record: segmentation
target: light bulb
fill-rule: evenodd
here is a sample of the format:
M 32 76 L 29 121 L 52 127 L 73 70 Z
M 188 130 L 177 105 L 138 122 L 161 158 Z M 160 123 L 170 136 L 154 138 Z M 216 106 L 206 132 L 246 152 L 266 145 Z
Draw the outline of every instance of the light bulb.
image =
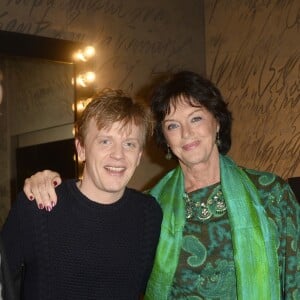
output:
M 85 48 L 84 53 L 85 57 L 89 58 L 95 55 L 95 48 L 91 46 L 89 46 Z
M 95 79 L 95 73 L 93 72 L 87 72 L 85 75 L 86 81 L 89 82 L 93 82 Z
M 84 50 L 80 49 L 73 55 L 74 60 L 79 61 L 81 61 L 86 62 L 87 60 L 95 55 L 95 48 L 91 46 L 87 46 Z
M 79 75 L 78 75 L 76 79 L 76 83 L 78 86 L 85 87 L 87 86 L 85 78 L 85 76 L 81 74 Z
M 80 112 L 84 110 L 85 106 L 85 105 L 84 101 L 79 101 L 77 105 L 77 111 Z
M 74 55 L 74 60 L 79 61 L 83 61 L 83 62 L 87 61 L 86 57 L 85 56 L 80 49 L 79 51 L 77 51 Z

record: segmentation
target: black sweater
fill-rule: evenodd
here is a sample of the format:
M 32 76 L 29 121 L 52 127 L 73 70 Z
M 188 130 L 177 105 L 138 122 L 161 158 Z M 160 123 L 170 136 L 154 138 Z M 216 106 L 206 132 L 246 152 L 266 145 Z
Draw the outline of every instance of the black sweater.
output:
M 51 212 L 38 210 L 35 203 L 27 200 L 24 194 L 20 193 L 11 210 L 3 228 L 2 237 L 7 253 L 7 258 L 13 274 L 17 273 L 21 265 L 25 263 L 25 275 L 23 293 L 23 299 L 28 300 L 40 299 L 45 300 L 49 299 L 56 300 L 70 299 L 74 300 L 103 299 L 138 299 L 145 289 L 151 270 L 157 244 L 159 237 L 162 214 L 161 209 L 153 197 L 127 188 L 122 198 L 113 204 L 107 205 L 99 204 L 88 199 L 78 190 L 74 181 L 66 181 L 57 188 L 58 198 L 58 203 Z

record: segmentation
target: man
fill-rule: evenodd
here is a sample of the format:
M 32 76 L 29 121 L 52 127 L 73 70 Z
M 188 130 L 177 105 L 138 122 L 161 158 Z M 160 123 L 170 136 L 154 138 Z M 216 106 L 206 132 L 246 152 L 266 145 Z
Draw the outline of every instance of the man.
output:
M 0 237 L 0 299 L 3 300 L 14 300 L 18 299 L 17 296 L 17 288 L 16 290 L 18 278 L 15 278 L 15 286 L 13 283 L 6 257 L 6 253 L 5 253 L 2 241 Z
M 151 269 L 159 236 L 162 217 L 161 209 L 154 198 L 126 187 L 140 161 L 145 140 L 151 121 L 150 114 L 138 104 L 133 102 L 120 91 L 105 90 L 95 97 L 86 108 L 76 125 L 75 144 L 79 159 L 84 162 L 83 176 L 80 181 L 70 180 L 63 183 L 55 190 L 60 201 L 53 209 L 39 210 L 33 202 L 28 201 L 24 193 L 21 193 L 12 208 L 3 229 L 2 235 L 10 268 L 15 275 L 24 264 L 23 299 L 56 299 L 86 299 L 138 299 L 144 292 Z

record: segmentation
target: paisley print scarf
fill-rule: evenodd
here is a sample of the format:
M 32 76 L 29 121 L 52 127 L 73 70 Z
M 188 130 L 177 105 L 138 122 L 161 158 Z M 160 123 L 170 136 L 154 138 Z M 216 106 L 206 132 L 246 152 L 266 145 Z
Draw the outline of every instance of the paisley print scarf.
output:
M 255 300 L 259 299 L 270 300 L 280 300 L 280 285 L 277 253 L 274 232 L 261 203 L 256 188 L 245 173 L 229 157 L 220 155 L 221 185 L 223 194 L 226 202 L 232 237 L 237 281 L 237 293 L 238 299 L 247 300 Z M 146 290 L 145 300 L 167 300 L 177 266 L 181 248 L 183 228 L 185 224 L 185 204 L 183 200 L 184 190 L 184 180 L 181 168 L 179 166 L 165 175 L 161 180 L 150 192 L 159 202 L 163 210 L 163 219 L 159 244 L 157 250 L 153 269 Z

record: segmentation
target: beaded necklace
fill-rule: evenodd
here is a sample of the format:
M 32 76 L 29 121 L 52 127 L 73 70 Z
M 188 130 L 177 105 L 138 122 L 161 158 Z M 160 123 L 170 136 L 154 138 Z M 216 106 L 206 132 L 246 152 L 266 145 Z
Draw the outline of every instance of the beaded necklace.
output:
M 183 198 L 185 202 L 186 212 L 186 219 L 196 219 L 202 222 L 204 222 L 214 217 L 219 217 L 225 214 L 227 209 L 224 197 L 221 189 L 221 185 L 219 183 L 214 189 L 210 196 L 208 198 L 206 202 L 194 198 L 196 197 L 190 197 L 188 193 L 185 192 Z

